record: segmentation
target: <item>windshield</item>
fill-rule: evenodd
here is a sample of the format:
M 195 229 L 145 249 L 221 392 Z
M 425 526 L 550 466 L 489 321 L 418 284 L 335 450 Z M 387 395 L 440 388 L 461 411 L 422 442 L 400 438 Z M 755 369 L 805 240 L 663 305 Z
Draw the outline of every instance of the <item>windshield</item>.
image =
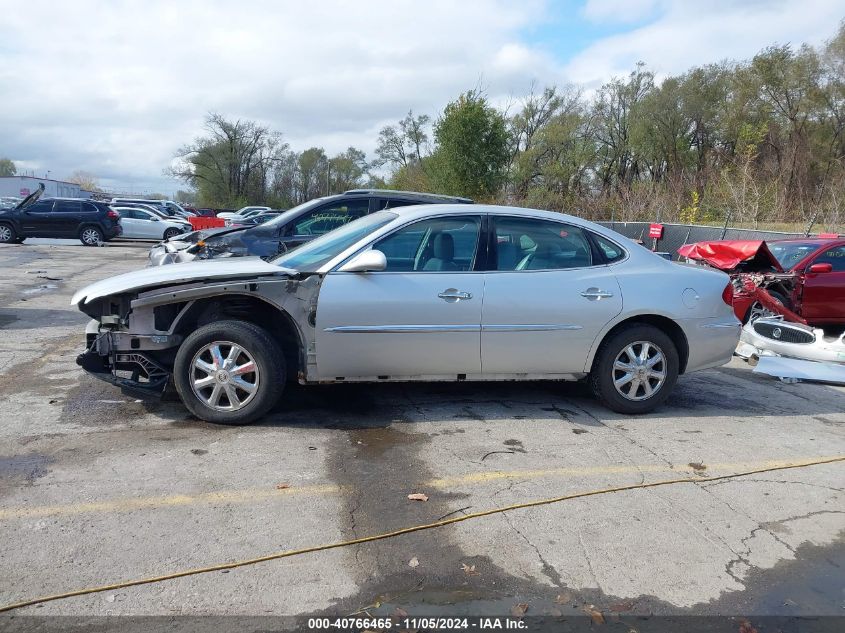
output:
M 313 272 L 365 236 L 387 224 L 396 218 L 397 214 L 386 211 L 380 211 L 353 221 L 323 235 L 288 253 L 279 256 L 271 261 L 280 266 L 292 268 L 304 272 Z M 270 221 L 263 226 L 270 224 L 275 221 Z
M 273 226 L 287 223 L 288 220 L 299 215 L 303 211 L 307 210 L 316 206 L 320 203 L 324 201 L 324 198 L 317 198 L 292 208 L 278 215 L 275 219 L 264 224 L 264 226 Z
M 778 261 L 784 270 L 789 270 L 810 254 L 816 251 L 822 245 L 818 242 L 767 242 L 769 249 Z

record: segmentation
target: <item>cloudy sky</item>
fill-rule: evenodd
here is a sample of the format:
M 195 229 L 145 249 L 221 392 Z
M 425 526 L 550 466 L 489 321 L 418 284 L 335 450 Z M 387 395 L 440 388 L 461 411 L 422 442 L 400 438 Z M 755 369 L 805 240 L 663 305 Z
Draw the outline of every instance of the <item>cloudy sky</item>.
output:
M 104 187 L 171 193 L 180 185 L 161 176 L 177 149 L 198 134 L 207 111 L 261 121 L 282 132 L 294 150 L 323 145 L 330 154 L 352 145 L 372 153 L 379 128 L 400 118 L 409 109 L 434 116 L 457 94 L 480 83 L 497 103 L 521 97 L 534 85 L 575 83 L 590 91 L 614 75 L 626 75 L 640 59 L 660 76 L 721 59 L 744 59 L 771 43 L 820 44 L 832 36 L 845 13 L 844 0 L 358 0 L 234 0 L 77 0 L 73 2 L 0 0 L 0 156 L 13 159 L 20 169 L 61 179 L 79 168 L 96 174 Z

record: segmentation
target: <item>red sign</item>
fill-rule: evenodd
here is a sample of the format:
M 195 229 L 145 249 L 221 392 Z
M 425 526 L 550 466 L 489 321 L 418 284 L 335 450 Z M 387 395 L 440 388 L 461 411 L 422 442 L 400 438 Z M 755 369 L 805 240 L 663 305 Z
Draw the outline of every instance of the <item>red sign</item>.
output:
M 25 197 L 29 195 L 31 193 L 29 188 L 21 188 L 19 193 L 21 197 Z
M 662 237 L 663 229 L 664 228 L 662 224 L 650 224 L 649 233 L 650 238 L 660 239 Z
M 817 237 L 824 239 L 835 239 L 839 237 L 839 233 L 820 233 Z

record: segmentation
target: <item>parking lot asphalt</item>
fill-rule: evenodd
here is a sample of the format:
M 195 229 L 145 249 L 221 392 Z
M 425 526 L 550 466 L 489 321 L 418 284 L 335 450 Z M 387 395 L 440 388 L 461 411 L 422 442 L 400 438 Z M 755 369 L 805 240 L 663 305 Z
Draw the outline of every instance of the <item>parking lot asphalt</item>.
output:
M 83 374 L 73 361 L 83 346 L 84 315 L 68 304 L 71 293 L 87 283 L 144 266 L 147 248 L 124 244 L 104 248 L 30 243 L 0 247 L 0 399 L 3 403 L 0 431 L 0 603 L 343 540 L 504 505 L 587 490 L 683 476 L 709 476 L 845 454 L 845 389 L 815 384 L 785 384 L 755 373 L 743 362 L 683 377 L 667 404 L 651 415 L 628 418 L 605 410 L 578 385 L 555 383 L 352 385 L 291 388 L 273 414 L 249 427 L 220 427 L 195 420 L 178 402 L 141 402 Z M 842 614 L 845 607 L 845 464 L 837 463 L 726 480 L 614 493 L 496 515 L 382 541 L 55 602 L 21 610 L 20 614 L 388 614 L 398 607 L 411 614 L 508 614 L 516 603 L 528 605 L 528 613 L 579 613 L 590 605 L 604 613 Z M 426 493 L 429 501 L 410 501 L 409 493 Z

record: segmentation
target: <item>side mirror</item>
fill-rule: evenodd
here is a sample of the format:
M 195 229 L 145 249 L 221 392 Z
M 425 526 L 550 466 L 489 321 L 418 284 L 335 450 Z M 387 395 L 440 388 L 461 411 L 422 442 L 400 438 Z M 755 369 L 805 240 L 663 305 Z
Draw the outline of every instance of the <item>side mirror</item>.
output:
M 358 254 L 338 269 L 341 272 L 374 272 L 386 270 L 387 265 L 387 261 L 383 252 L 375 249 L 371 249 Z
M 807 269 L 807 273 L 811 273 L 815 274 L 820 273 L 828 273 L 832 272 L 832 264 L 828 262 L 820 263 L 813 264 Z

